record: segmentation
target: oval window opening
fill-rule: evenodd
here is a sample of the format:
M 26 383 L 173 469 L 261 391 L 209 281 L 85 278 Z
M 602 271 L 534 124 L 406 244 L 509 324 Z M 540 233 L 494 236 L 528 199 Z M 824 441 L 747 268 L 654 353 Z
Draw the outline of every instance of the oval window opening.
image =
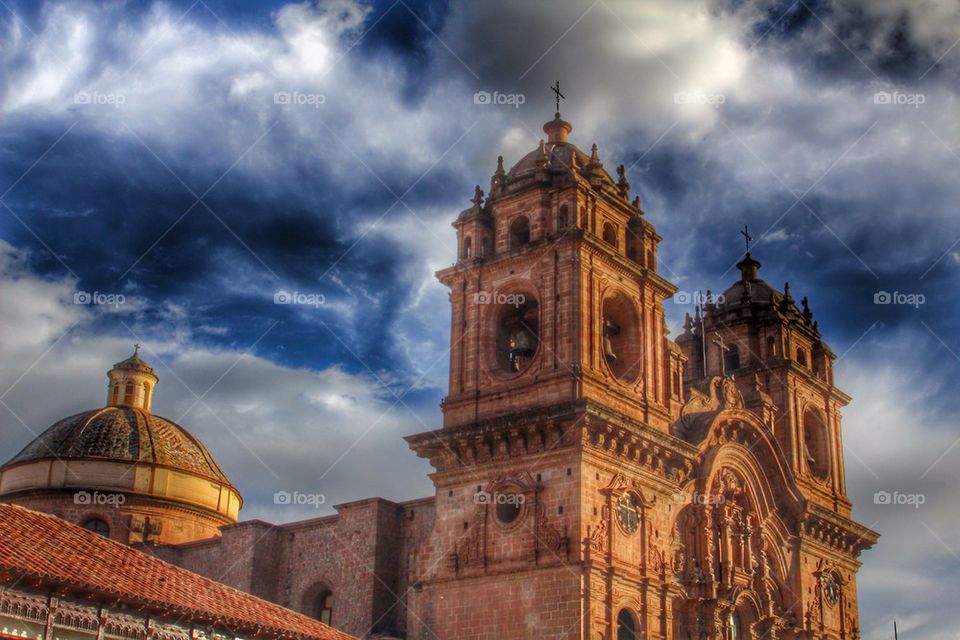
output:
M 521 501 L 516 494 L 498 494 L 495 509 L 496 520 L 501 524 L 506 525 L 514 523 L 520 515 L 521 507 Z

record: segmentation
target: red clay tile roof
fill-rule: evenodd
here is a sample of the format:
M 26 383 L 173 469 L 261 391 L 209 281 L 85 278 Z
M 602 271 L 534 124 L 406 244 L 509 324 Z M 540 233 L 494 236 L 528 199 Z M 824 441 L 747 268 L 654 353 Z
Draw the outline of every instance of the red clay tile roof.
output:
M 19 575 L 27 575 L 48 584 L 70 586 L 89 591 L 97 597 L 107 597 L 140 604 L 164 612 L 169 617 L 179 617 L 222 627 L 238 635 L 252 636 L 259 631 L 260 635 L 328 640 L 349 640 L 354 638 L 308 617 L 180 568 L 52 516 L 10 504 L 0 504 L 0 569 Z

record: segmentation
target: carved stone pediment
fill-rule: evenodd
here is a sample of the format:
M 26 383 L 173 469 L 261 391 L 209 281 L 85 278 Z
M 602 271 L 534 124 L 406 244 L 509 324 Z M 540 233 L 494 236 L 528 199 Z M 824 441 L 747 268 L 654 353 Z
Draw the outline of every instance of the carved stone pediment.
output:
M 646 497 L 643 492 L 645 486 L 636 478 L 627 478 L 623 473 L 616 473 L 611 479 L 607 486 L 600 490 L 601 494 L 609 496 L 617 497 L 628 491 L 635 493 L 638 497 L 642 506 L 647 509 L 656 503 L 656 496 Z
M 697 441 L 702 438 L 702 431 L 720 411 L 731 409 L 743 409 L 745 405 L 744 400 L 732 376 L 714 376 L 709 379 L 702 389 L 691 388 L 689 392 L 690 398 L 681 409 L 680 418 L 674 429 L 676 435 L 690 441 Z

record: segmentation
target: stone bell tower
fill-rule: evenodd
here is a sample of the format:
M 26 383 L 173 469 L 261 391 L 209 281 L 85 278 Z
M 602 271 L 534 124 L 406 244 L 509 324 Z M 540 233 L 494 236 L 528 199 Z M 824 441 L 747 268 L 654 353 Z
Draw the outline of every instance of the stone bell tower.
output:
M 839 410 L 848 398 L 833 386 L 832 357 L 805 302 L 798 308 L 788 292 L 779 293 L 758 278 L 759 263 L 746 254 L 740 280 L 689 321 L 677 341 L 668 339 L 663 305 L 676 289 L 657 272 L 658 235 L 629 189 L 623 165 L 614 180 L 604 169 L 595 144 L 587 155 L 567 139 L 574 128 L 558 114 L 543 126 L 548 137 L 507 171 L 500 157 L 487 194 L 477 185 L 471 205 L 457 216 L 457 263 L 436 275 L 451 291 L 450 379 L 442 429 L 407 437 L 410 447 L 434 466 L 435 508 L 427 541 L 409 556 L 408 638 L 568 638 L 572 640 L 856 640 L 859 636 L 855 579 L 861 551 L 876 542 L 877 534 L 852 521 L 844 484 Z
M 684 333 L 676 339 L 691 362 L 685 373 L 687 384 L 700 385 L 712 375 L 732 376 L 741 391 L 748 394 L 759 384 L 772 401 L 766 419 L 786 457 L 800 489 L 807 498 L 846 517 L 850 516 L 852 506 L 846 495 L 840 410 L 849 403 L 850 397 L 834 385 L 833 364 L 836 356 L 824 341 L 805 296 L 797 305 L 787 282 L 782 293 L 759 277 L 760 263 L 748 253 L 737 265 L 741 278 L 718 297 L 709 296 L 697 317 L 687 319 Z
M 486 198 L 478 185 L 470 208 L 464 210 L 455 221 L 459 251 L 458 263 L 437 275 L 452 292 L 450 391 L 444 403 L 445 426 L 451 427 L 542 406 L 580 399 L 600 400 L 622 411 L 640 413 L 649 421 L 666 429 L 671 405 L 679 400 L 680 355 L 667 350 L 662 302 L 676 289 L 657 273 L 657 246 L 661 238 L 643 216 L 638 197 L 631 202 L 624 167 L 618 167 L 619 178 L 615 183 L 601 164 L 595 144 L 589 156 L 568 141 L 572 126 L 558 115 L 543 126 L 548 138 L 506 173 L 500 157 Z
M 452 312 L 449 393 L 443 403 L 444 429 L 408 438 L 412 448 L 434 465 L 437 507 L 432 539 L 417 562 L 417 590 L 411 596 L 411 638 L 430 637 L 416 619 L 444 638 L 471 638 L 486 630 L 496 638 L 613 638 L 618 628 L 639 631 L 670 615 L 662 591 L 644 582 L 643 572 L 652 567 L 649 541 L 668 532 L 668 524 L 652 525 L 653 486 L 682 474 L 683 457 L 664 444 L 683 400 L 683 353 L 666 336 L 663 303 L 676 289 L 657 270 L 658 235 L 630 191 L 623 165 L 613 180 L 602 164 L 595 144 L 588 155 L 567 139 L 574 127 L 557 115 L 543 126 L 547 138 L 507 171 L 500 157 L 486 195 L 477 185 L 471 206 L 457 216 L 458 258 L 437 276 L 449 289 Z

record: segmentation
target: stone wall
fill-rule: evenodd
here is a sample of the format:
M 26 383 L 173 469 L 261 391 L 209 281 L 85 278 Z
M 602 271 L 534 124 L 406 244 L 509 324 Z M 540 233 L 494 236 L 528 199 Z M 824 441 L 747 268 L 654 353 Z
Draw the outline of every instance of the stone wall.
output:
M 318 599 L 323 592 L 332 592 L 332 625 L 358 637 L 369 633 L 392 634 L 401 633 L 407 620 L 407 606 L 403 600 L 411 586 L 408 569 L 432 523 L 433 502 L 430 498 L 399 504 L 378 498 L 338 505 L 336 515 L 280 525 L 272 525 L 259 521 L 248 521 L 224 527 L 219 538 L 184 545 L 151 547 L 146 550 L 172 563 L 313 617 L 319 614 Z

